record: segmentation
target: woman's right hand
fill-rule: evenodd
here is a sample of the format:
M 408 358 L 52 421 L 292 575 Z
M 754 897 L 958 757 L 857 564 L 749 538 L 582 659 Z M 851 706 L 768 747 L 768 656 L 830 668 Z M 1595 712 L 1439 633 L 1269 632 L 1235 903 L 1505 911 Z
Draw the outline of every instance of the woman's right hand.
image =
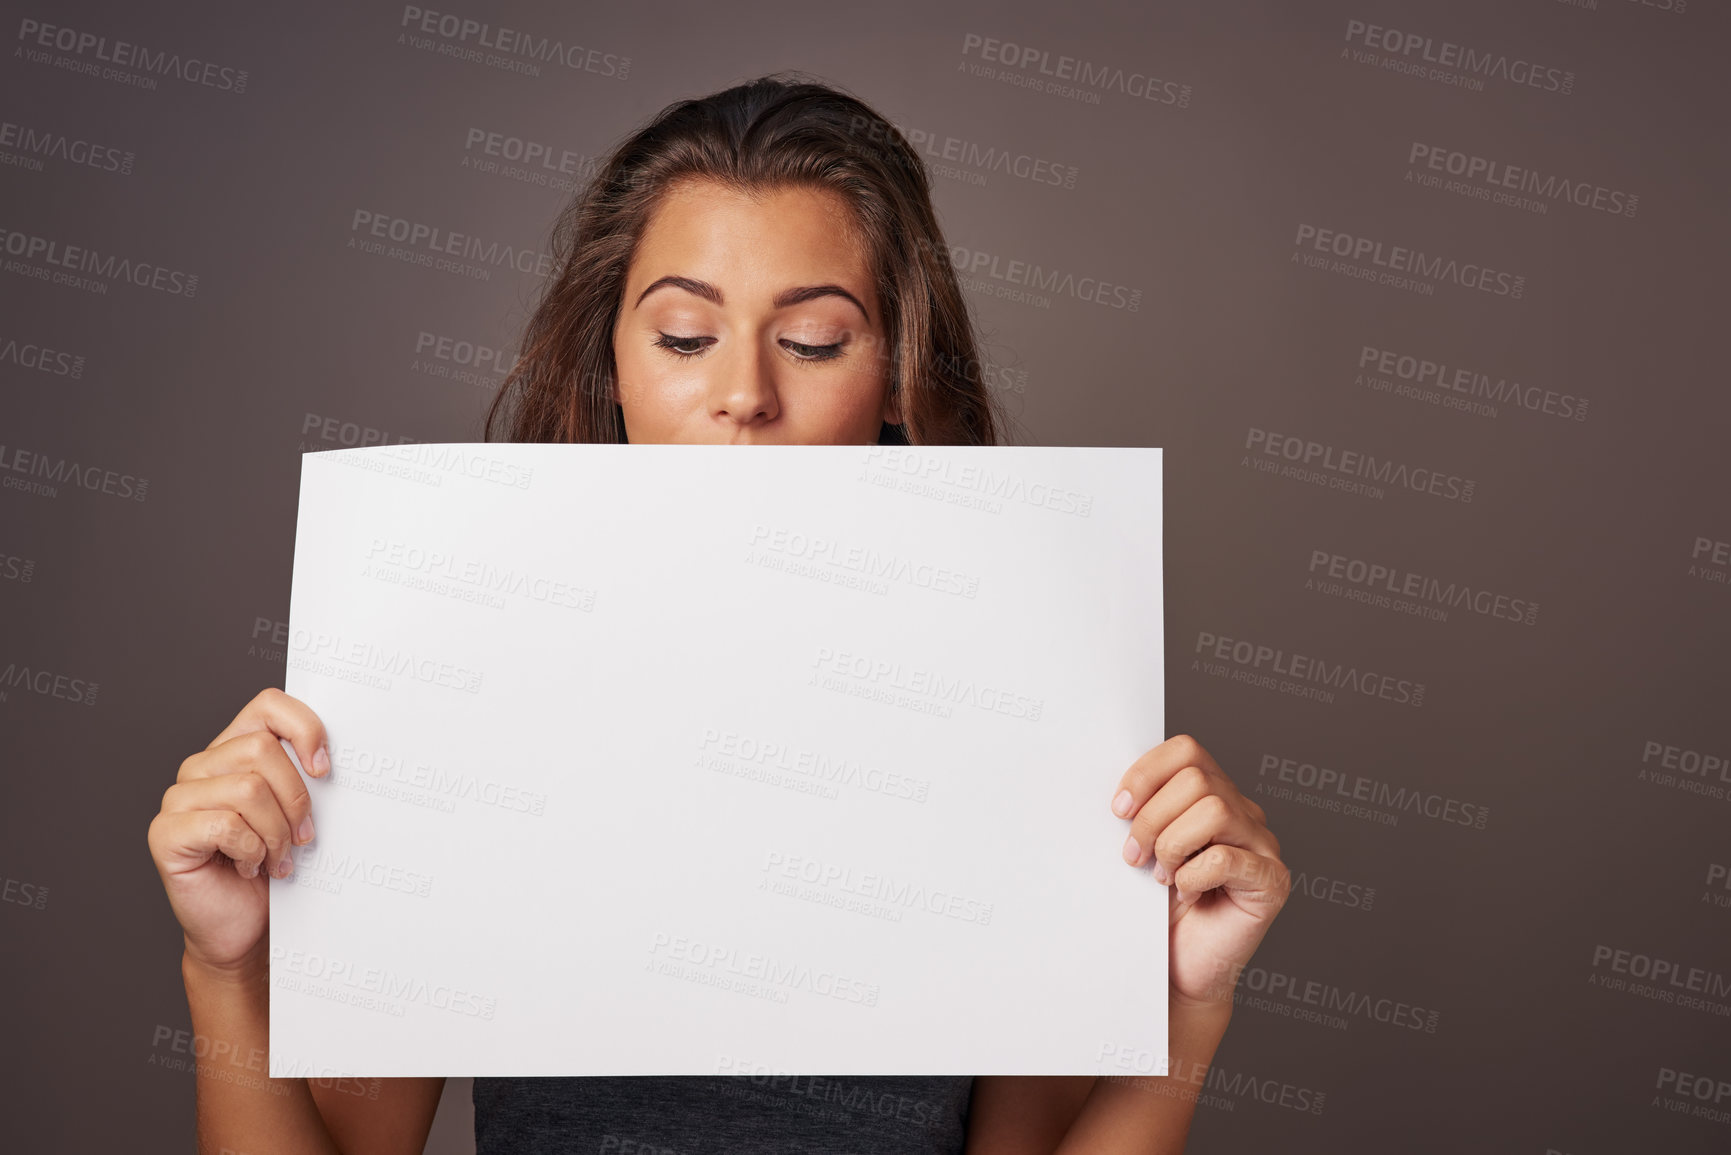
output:
M 278 738 L 290 741 L 302 766 L 315 778 L 329 774 L 330 763 L 323 723 L 305 703 L 272 687 L 255 696 L 205 750 L 186 757 L 148 830 L 148 844 L 172 908 L 183 929 L 187 954 L 207 968 L 232 971 L 260 965 L 269 920 L 268 889 L 270 877 L 285 877 L 292 869 L 291 848 L 312 839 L 311 795 Z

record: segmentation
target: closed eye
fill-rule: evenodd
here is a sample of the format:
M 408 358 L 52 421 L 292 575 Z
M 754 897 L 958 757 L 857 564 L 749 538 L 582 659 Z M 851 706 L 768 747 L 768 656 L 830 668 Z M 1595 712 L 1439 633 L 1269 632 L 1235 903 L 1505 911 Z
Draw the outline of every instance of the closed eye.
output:
M 654 344 L 679 357 L 690 358 L 701 355 L 705 347 L 704 342 L 711 342 L 715 339 L 701 336 L 683 337 L 662 332 Z M 690 349 L 684 346 L 695 346 Z
M 839 357 L 843 342 L 824 345 L 810 345 L 783 339 L 780 343 L 801 360 L 814 361 L 825 361 Z
M 661 332 L 654 345 L 681 359 L 693 359 L 702 356 L 715 339 L 704 336 L 681 336 Z M 797 360 L 812 362 L 832 360 L 840 356 L 845 342 L 821 345 L 809 344 L 783 339 L 779 343 L 790 351 Z

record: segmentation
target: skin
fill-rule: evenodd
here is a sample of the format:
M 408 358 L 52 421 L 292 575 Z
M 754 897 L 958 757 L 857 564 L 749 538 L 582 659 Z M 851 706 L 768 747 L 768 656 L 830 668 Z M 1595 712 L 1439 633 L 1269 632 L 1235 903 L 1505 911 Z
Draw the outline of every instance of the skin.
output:
M 783 188 L 754 197 L 708 182 L 690 181 L 668 190 L 642 237 L 627 280 L 614 336 L 616 392 L 631 443 L 746 444 L 875 444 L 883 422 L 901 422 L 884 359 L 885 331 L 865 246 L 846 207 L 834 194 L 805 188 Z M 823 285 L 840 290 L 777 307 L 778 294 Z
M 753 196 L 694 182 L 669 192 L 646 231 L 629 273 L 614 338 L 620 403 L 631 443 L 776 444 L 871 444 L 883 421 L 900 421 L 883 361 L 884 330 L 863 246 L 842 203 L 831 194 L 799 188 Z M 307 704 L 271 687 L 254 697 L 207 747 L 185 759 L 148 831 L 149 849 L 184 937 L 182 968 L 195 1035 L 207 1041 L 196 1081 L 200 1149 L 270 1152 L 422 1152 L 445 1079 L 268 1079 L 268 881 L 292 872 L 292 849 L 312 838 L 311 797 L 279 738 L 315 779 L 331 771 L 324 725 Z M 1182 1152 L 1196 1097 L 1231 1014 L 1233 985 L 1289 894 L 1290 877 L 1264 815 L 1194 738 L 1180 734 L 1153 747 L 1120 772 L 1104 802 L 1127 824 L 1122 860 L 1169 884 L 1171 1075 L 1166 1078 L 981 1076 L 975 1082 L 967 1139 L 968 1153 Z M 787 290 L 814 286 L 836 290 L 777 304 Z

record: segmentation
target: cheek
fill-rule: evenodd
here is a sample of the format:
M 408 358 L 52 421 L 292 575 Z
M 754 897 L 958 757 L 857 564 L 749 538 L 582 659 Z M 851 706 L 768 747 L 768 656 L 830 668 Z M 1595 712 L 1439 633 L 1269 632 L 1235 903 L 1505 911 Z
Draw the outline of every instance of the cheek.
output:
M 641 367 L 637 358 L 630 353 L 621 349 L 616 342 L 614 353 L 614 396 L 621 405 L 629 409 L 635 404 L 639 393 L 635 384 L 641 380 Z
M 652 412 L 668 405 L 669 375 L 668 370 L 651 351 L 628 347 L 624 348 L 616 341 L 614 354 L 615 368 L 615 392 L 621 406 L 628 410 L 638 412 Z
M 853 440 L 875 436 L 882 421 L 883 387 L 879 379 L 869 373 L 850 375 L 847 380 L 821 383 L 827 387 L 809 389 L 802 398 L 801 410 L 815 426 L 828 431 L 828 435 Z
M 888 386 L 888 374 L 884 367 L 877 365 L 863 366 L 849 375 L 839 396 L 845 399 L 842 403 L 851 410 L 880 414 Z
M 882 392 L 879 383 L 869 376 L 849 381 L 846 388 L 830 395 L 830 408 L 839 413 L 856 414 L 875 413 L 882 409 Z

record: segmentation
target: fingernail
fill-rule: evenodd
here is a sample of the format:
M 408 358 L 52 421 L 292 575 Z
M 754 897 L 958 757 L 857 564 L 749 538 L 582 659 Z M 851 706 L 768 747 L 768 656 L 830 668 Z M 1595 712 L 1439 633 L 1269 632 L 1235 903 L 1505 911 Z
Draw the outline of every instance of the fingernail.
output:
M 1134 865 L 1140 856 L 1140 847 L 1133 835 L 1128 837 L 1123 847 L 1123 856 L 1126 862 Z
M 1170 885 L 1172 882 L 1172 875 L 1170 871 L 1164 863 L 1156 860 L 1153 870 L 1153 874 L 1156 881 L 1163 885 Z
M 291 855 L 286 853 L 280 861 L 277 868 L 276 877 L 281 878 L 285 878 L 294 870 L 294 863 Z
M 311 841 L 314 834 L 314 828 L 310 815 L 301 821 L 297 829 L 297 840 L 303 844 Z
M 1132 794 L 1126 789 L 1121 789 L 1112 802 L 1112 809 L 1118 816 L 1123 817 L 1127 815 L 1132 802 Z
M 330 760 L 326 746 L 322 744 L 315 753 L 313 761 L 315 775 L 324 775 L 330 772 Z

